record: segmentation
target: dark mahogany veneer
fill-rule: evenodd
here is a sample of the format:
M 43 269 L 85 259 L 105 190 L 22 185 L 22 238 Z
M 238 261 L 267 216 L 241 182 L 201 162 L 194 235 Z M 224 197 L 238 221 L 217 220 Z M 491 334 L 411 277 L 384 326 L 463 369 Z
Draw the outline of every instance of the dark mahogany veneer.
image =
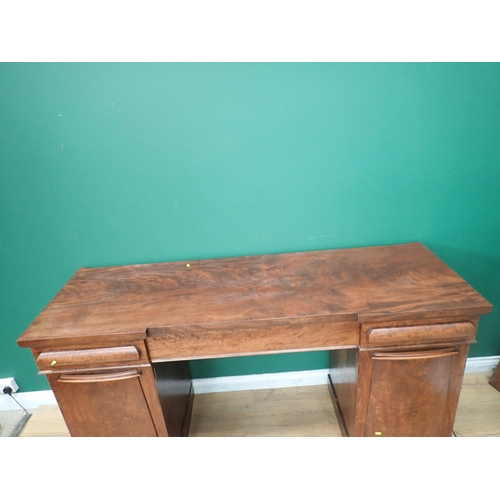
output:
M 480 315 L 489 313 L 493 306 L 421 243 L 400 245 L 97 268 L 81 268 L 18 339 L 19 346 L 31 348 L 41 374 L 46 374 L 72 436 L 188 436 L 194 394 L 187 360 L 256 354 L 322 350 L 330 350 L 330 374 L 327 382 L 344 436 L 451 436 L 469 345 L 474 342 Z

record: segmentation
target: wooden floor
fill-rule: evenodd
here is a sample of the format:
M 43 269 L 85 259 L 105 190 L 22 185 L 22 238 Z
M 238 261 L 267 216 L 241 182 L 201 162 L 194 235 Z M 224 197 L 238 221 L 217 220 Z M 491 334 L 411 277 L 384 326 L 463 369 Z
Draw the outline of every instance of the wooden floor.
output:
M 208 436 L 325 436 L 340 437 L 341 435 L 326 385 L 316 386 L 206 394 L 195 396 L 190 435 L 195 437 Z M 500 436 L 500 393 L 487 383 L 492 372 L 468 374 L 465 375 L 454 428 L 457 437 L 476 436 Z M 36 409 L 23 431 L 20 437 L 42 437 L 70 436 L 57 406 L 46 406 Z

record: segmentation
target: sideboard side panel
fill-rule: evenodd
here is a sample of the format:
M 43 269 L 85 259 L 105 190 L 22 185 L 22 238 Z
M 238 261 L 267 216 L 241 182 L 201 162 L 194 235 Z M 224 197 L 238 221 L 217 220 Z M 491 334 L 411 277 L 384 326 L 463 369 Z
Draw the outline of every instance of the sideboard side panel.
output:
M 329 372 L 330 378 L 329 382 L 332 386 L 334 392 L 332 396 L 339 424 L 343 433 L 346 437 L 354 435 L 355 429 L 356 407 L 356 391 L 358 379 L 358 356 L 357 349 L 330 350 L 330 368 Z
M 194 398 L 194 393 L 188 361 L 171 362 L 153 363 L 153 369 L 155 374 L 157 390 L 169 437 L 179 437 L 188 436 Z

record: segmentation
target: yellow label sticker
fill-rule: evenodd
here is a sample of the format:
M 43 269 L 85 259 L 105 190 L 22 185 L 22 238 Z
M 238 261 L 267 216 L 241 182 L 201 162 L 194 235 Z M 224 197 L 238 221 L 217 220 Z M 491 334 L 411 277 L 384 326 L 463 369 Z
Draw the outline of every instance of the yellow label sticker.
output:
M 374 435 L 378 436 L 382 436 L 382 432 L 378 431 L 374 433 L 376 434 Z

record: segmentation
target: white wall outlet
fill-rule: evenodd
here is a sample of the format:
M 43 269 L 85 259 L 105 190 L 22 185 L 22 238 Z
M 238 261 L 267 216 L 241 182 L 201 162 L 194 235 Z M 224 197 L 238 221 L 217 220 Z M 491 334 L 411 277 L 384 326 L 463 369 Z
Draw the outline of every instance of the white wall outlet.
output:
M 6 378 L 0 379 L 0 395 L 4 394 L 4 388 L 9 386 L 14 394 L 19 388 L 13 377 L 8 377 L 10 378 Z

